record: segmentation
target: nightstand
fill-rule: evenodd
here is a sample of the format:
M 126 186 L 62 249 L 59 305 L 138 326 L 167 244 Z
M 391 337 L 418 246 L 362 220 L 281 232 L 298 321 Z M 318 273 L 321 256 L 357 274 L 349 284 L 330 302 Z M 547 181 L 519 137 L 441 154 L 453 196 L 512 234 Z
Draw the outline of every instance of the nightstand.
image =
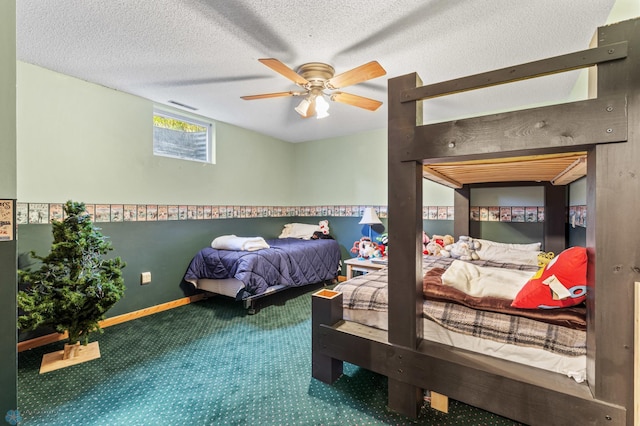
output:
M 375 263 L 368 259 L 351 258 L 343 262 L 347 265 L 346 274 L 346 280 L 353 278 L 353 272 L 356 271 L 366 273 L 378 270 L 387 267 L 387 263 Z M 386 260 L 386 256 L 382 258 L 375 258 L 378 260 Z

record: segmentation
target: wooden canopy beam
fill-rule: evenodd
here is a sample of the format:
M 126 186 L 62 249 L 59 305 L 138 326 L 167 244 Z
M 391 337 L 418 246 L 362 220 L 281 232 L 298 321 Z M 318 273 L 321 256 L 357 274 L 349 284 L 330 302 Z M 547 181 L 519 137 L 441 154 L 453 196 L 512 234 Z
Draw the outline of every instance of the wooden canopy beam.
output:
M 406 90 L 401 93 L 401 102 L 408 102 L 427 99 L 507 83 L 584 68 L 610 61 L 625 58 L 628 50 L 627 42 L 623 41 L 572 53 L 510 67 L 456 79 Z
M 520 156 L 546 153 L 579 151 L 596 144 L 627 141 L 628 130 L 627 97 L 621 94 L 613 96 L 512 112 L 496 114 L 416 127 L 413 145 L 403 153 L 402 161 L 418 161 L 426 163 Z

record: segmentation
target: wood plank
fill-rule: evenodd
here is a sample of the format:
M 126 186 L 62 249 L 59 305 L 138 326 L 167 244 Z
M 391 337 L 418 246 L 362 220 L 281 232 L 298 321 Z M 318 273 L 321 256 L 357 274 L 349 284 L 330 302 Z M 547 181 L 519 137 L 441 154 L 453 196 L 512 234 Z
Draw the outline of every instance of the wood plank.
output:
M 423 221 L 422 220 L 422 164 L 414 161 L 402 162 L 402 152 L 411 148 L 416 124 L 422 121 L 422 108 L 416 103 L 402 104 L 398 97 L 404 88 L 413 87 L 422 83 L 416 74 L 389 79 L 389 120 L 395 124 L 389 127 L 388 142 L 388 191 L 389 204 L 388 221 L 389 247 L 396 247 L 395 255 L 389 257 L 389 281 L 398 284 L 397 291 L 389 292 L 388 324 L 390 342 L 414 348 L 422 334 L 422 323 L 419 319 L 422 314 L 422 278 L 421 274 Z
M 331 290 L 324 289 L 316 292 L 312 296 L 312 377 L 313 377 L 325 383 L 331 384 L 343 374 L 343 365 L 342 361 L 322 354 L 322 345 L 318 338 L 317 328 L 322 324 L 334 324 L 342 320 L 343 312 L 343 293 Z
M 99 342 L 95 341 L 90 343 L 85 346 L 81 345 L 76 356 L 72 358 L 64 359 L 63 360 L 64 350 L 57 351 L 43 355 L 39 374 L 43 374 L 52 371 L 100 358 Z
M 544 243 L 543 247 L 545 251 L 558 254 L 566 248 L 567 240 L 566 230 L 567 216 L 567 212 L 566 208 L 567 202 L 567 187 L 563 186 L 556 186 L 547 182 L 544 185 L 544 195 L 545 217 L 543 231 L 544 229 Z
M 103 328 L 129 321 L 156 313 L 188 304 L 204 299 L 207 295 L 201 294 L 186 297 L 158 305 L 109 318 L 99 322 L 100 327 Z M 23 341 L 18 343 L 16 351 L 20 352 L 55 342 L 64 340 L 68 338 L 68 334 L 66 333 L 54 333 Z
M 634 289 L 635 311 L 634 320 L 635 329 L 634 340 L 634 367 L 633 371 L 634 383 L 634 415 L 636 419 L 640 419 L 640 282 L 634 282 Z
M 509 182 L 514 181 L 551 182 L 562 185 L 567 184 L 586 175 L 586 152 L 581 152 L 544 155 L 540 155 L 478 160 L 446 162 L 423 165 L 423 174 L 425 178 L 455 189 L 461 188 L 463 184 L 490 182 Z
M 420 126 L 415 129 L 415 143 L 400 154 L 402 161 L 418 161 L 430 164 L 432 163 L 509 157 L 585 150 L 592 144 L 626 141 L 628 121 L 626 95 L 618 94 L 608 97 L 504 113 Z
M 460 189 L 456 189 L 454 192 L 454 239 L 458 240 L 459 236 L 466 235 L 470 235 L 470 192 L 471 188 L 469 185 L 465 185 Z
M 629 142 L 619 144 L 599 144 L 588 155 L 587 198 L 587 247 L 589 251 L 587 307 L 592 312 L 588 319 L 588 378 L 595 396 L 628 407 L 627 424 L 638 424 L 640 419 L 633 417 L 634 388 L 632 368 L 634 360 L 634 333 L 633 326 L 634 306 L 633 283 L 638 280 L 640 270 L 637 232 L 640 228 L 640 215 L 634 213 L 640 210 L 640 168 L 640 102 L 640 18 L 599 28 L 598 41 L 602 45 L 625 40 L 629 41 L 629 56 L 624 61 L 607 63 L 598 67 L 598 96 L 614 96 L 625 95 L 628 101 Z
M 389 377 L 388 380 L 388 407 L 392 410 L 403 414 L 412 419 L 417 419 L 424 399 L 422 389 L 408 382 Z
M 140 318 L 157 313 L 182 306 L 202 300 L 206 298 L 206 295 L 202 294 L 198 294 L 192 296 L 186 297 L 154 306 L 124 314 L 108 318 L 100 322 L 101 327 L 107 327 Z
M 587 174 L 587 170 L 586 155 L 577 159 L 565 169 L 550 181 L 554 185 L 567 185 L 584 176 Z
M 453 189 L 458 189 L 462 188 L 463 184 L 456 180 L 427 165 L 423 165 L 423 176 L 427 179 Z
M 438 393 L 431 390 L 430 395 L 430 404 L 431 408 L 444 413 L 448 413 L 449 411 L 448 402 L 449 400 L 447 396 Z
M 487 87 L 508 83 L 530 78 L 543 76 L 589 67 L 601 63 L 626 58 L 628 49 L 627 42 L 623 41 L 554 57 L 505 68 L 420 87 L 404 90 L 401 97 L 402 102 L 408 102 L 432 98 Z
M 413 138 L 416 124 L 422 124 L 422 103 L 401 104 L 399 97 L 403 89 L 423 84 L 416 73 L 388 80 L 389 122 L 394 124 L 388 127 L 388 200 L 389 207 L 388 218 L 389 246 L 398 248 L 389 259 L 389 281 L 398 283 L 397 291 L 389 292 L 388 323 L 390 341 L 413 349 L 422 335 L 422 324 L 420 320 L 422 309 L 422 278 L 421 274 L 423 221 L 422 216 L 422 164 L 418 162 L 402 162 L 401 153 L 410 148 Z M 420 406 L 416 396 L 423 390 L 407 383 L 403 385 L 393 380 L 388 380 L 388 403 L 390 408 L 412 418 L 417 415 Z

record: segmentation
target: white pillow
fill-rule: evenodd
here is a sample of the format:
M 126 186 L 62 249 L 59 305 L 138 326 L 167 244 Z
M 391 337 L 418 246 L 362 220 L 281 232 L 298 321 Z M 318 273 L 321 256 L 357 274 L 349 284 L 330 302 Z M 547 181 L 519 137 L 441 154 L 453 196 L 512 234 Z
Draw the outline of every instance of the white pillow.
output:
M 541 251 L 541 242 L 523 244 L 507 243 L 502 243 L 489 240 L 479 239 L 474 239 L 482 244 L 480 245 L 491 245 L 505 248 L 506 249 L 511 249 L 531 251 Z
M 280 234 L 278 238 L 291 238 L 310 239 L 314 232 L 319 231 L 321 226 L 317 225 L 298 223 L 291 223 L 289 224 L 285 224 L 281 234 Z
M 498 243 L 486 240 L 476 240 L 481 242 L 480 248 L 475 250 L 480 260 L 486 260 L 504 263 L 511 263 L 525 265 L 538 266 L 538 254 L 540 254 L 540 243 L 524 244 L 520 244 Z

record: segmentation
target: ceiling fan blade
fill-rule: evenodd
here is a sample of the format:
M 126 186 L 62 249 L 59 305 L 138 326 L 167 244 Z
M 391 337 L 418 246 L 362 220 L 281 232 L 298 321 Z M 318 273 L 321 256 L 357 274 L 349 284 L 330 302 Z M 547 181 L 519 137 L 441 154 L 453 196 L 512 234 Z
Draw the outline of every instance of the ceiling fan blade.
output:
M 329 89 L 336 89 L 352 85 L 385 75 L 386 71 L 382 67 L 377 61 L 373 61 L 345 72 L 333 77 L 326 82 L 326 87 Z
M 247 100 L 252 100 L 270 98 L 280 97 L 295 96 L 299 96 L 303 94 L 304 93 L 298 92 L 289 91 L 287 92 L 282 92 L 263 94 L 243 96 L 241 96 L 242 99 Z
M 360 96 L 342 92 L 336 92 L 331 94 L 330 99 L 334 101 L 358 107 L 372 111 L 377 110 L 382 104 L 382 102 L 372 99 Z
M 279 60 L 272 58 L 266 58 L 264 59 L 259 59 L 260 62 L 287 78 L 295 83 L 300 86 L 304 86 L 310 83 L 308 81 Z

